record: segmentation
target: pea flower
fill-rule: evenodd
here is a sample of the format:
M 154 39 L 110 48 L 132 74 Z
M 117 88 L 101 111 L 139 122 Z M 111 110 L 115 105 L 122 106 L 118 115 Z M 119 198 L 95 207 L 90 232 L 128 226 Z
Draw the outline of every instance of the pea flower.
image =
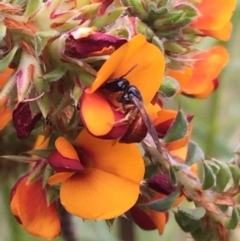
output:
M 209 36 L 216 38 L 220 40 L 226 41 L 230 38 L 232 29 L 232 25 L 230 22 L 230 20 L 232 16 L 233 10 L 235 9 L 236 5 L 236 0 L 228 0 L 230 1 L 218 0 L 211 1 L 205 0 L 201 0 L 197 6 L 198 10 L 199 10 L 200 14 L 196 19 L 191 25 L 196 28 L 200 30 L 204 35 Z
M 80 115 L 85 126 L 89 132 L 96 136 L 103 136 L 110 133 L 113 129 L 114 123 L 118 120 L 124 117 L 124 113 L 115 111 L 117 104 L 115 100 L 116 99 L 116 95 L 110 92 L 104 91 L 104 85 L 107 81 L 124 77 L 129 81 L 130 85 L 134 85 L 140 92 L 145 104 L 150 103 L 161 84 L 165 68 L 165 61 L 164 56 L 158 48 L 152 44 L 148 43 L 145 37 L 139 34 L 135 36 L 128 42 L 124 44 L 111 55 L 98 72 L 95 80 L 90 87 L 86 88 L 80 100 Z M 125 130 L 120 131 L 122 136 L 126 130 L 126 125 Z
M 92 136 L 84 129 L 75 140 L 77 149 L 63 137 L 59 137 L 55 142 L 56 150 L 49 155 L 48 162 L 56 172 L 47 182 L 51 185 L 61 182 L 60 191 L 60 201 L 67 211 L 84 219 L 108 219 L 116 217 L 122 214 L 134 205 L 139 195 L 139 184 L 143 177 L 144 173 L 144 164 L 138 148 L 133 144 L 120 144 L 112 145 L 112 141 L 99 139 Z
M 227 52 L 225 48 L 221 46 L 216 46 L 204 51 L 202 51 L 194 55 L 193 58 L 195 61 L 191 67 L 184 67 L 183 70 L 176 70 L 168 69 L 167 74 L 172 77 L 179 81 L 181 92 L 182 93 L 188 96 L 199 98 L 207 98 L 218 86 L 218 82 L 217 78 L 219 75 L 222 69 L 227 63 L 229 58 Z
M 55 202 L 48 204 L 47 199 L 46 189 L 42 185 L 43 182 L 41 178 L 29 183 L 28 180 L 29 175 L 25 175 L 17 181 L 11 192 L 11 210 L 14 215 L 23 228 L 32 235 L 46 239 L 52 239 L 60 235 L 61 228 L 60 221 L 57 210 L 57 207 Z

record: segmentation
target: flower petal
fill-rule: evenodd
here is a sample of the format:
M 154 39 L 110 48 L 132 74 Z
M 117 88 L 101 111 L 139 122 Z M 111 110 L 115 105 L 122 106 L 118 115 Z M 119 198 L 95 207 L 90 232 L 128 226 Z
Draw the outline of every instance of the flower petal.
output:
M 151 217 L 151 218 L 153 222 L 156 226 L 160 235 L 161 234 L 164 232 L 164 229 L 168 220 L 167 215 L 167 214 L 163 212 L 159 212 L 149 209 L 149 211 L 148 212 Z
M 106 81 L 119 78 L 127 74 L 126 79 L 128 79 L 131 85 L 133 85 L 137 87 L 142 95 L 143 99 L 146 103 L 150 102 L 159 88 L 162 81 L 163 76 L 165 69 L 165 60 L 163 55 L 161 51 L 155 46 L 147 42 L 145 37 L 139 34 L 135 36 L 127 43 L 123 45 L 116 51 L 112 54 L 99 71 L 96 78 L 91 87 L 86 89 L 86 93 L 92 93 L 106 82 Z M 150 80 L 152 84 L 148 84 Z
M 144 173 L 144 163 L 142 158 L 140 152 L 135 144 L 125 144 L 117 143 L 113 146 L 111 140 L 103 140 L 96 138 L 92 136 L 84 129 L 79 135 L 75 141 L 82 149 L 84 153 L 85 162 L 89 163 L 93 167 L 117 176 L 123 178 L 125 178 L 138 183 L 142 180 Z
M 84 168 L 80 161 L 75 159 L 70 159 L 63 156 L 57 151 L 52 151 L 47 158 L 49 164 L 55 171 L 60 172 L 71 172 L 80 171 L 84 170 Z
M 191 95 L 196 95 L 204 93 L 209 87 L 209 86 L 213 81 L 213 80 L 217 78 L 221 71 L 228 61 L 228 54 L 225 48 L 221 46 L 218 46 L 211 48 L 203 52 L 201 52 L 193 57 L 197 60 L 194 64 L 193 69 L 193 74 L 190 80 L 186 85 L 182 86 L 182 91 L 184 94 Z
M 91 94 L 83 93 L 83 94 L 80 101 L 80 112 L 81 118 L 89 132 L 96 136 L 101 136 L 105 135 L 110 132 L 113 126 L 113 124 L 115 120 L 113 111 L 108 101 L 104 98 L 103 97 L 100 92 L 96 92 Z
M 76 151 L 70 142 L 68 141 L 63 137 L 58 137 L 55 142 L 55 146 L 58 152 L 64 157 L 74 160 L 79 160 L 79 159 L 78 155 Z
M 12 118 L 12 111 L 8 108 L 4 108 L 4 109 L 0 107 L 0 131 L 4 129 L 4 128 L 9 122 Z
M 131 215 L 134 221 L 141 229 L 146 230 L 155 230 L 157 228 L 156 226 L 149 215 L 143 210 L 138 207 L 139 206 L 134 205 L 130 210 Z
M 48 184 L 51 185 L 55 185 L 64 181 L 71 177 L 74 173 L 75 175 L 75 172 L 58 172 L 60 173 L 56 173 L 48 178 Z
M 110 57 L 104 64 L 98 72 L 95 80 L 91 86 L 84 91 L 87 93 L 92 93 L 98 89 L 101 86 L 108 80 L 112 78 L 111 77 L 114 73 L 115 70 L 119 67 L 120 63 L 125 60 L 128 55 L 128 57 L 130 56 L 142 46 L 144 45 L 146 41 L 144 37 L 142 35 L 138 35 L 134 37 L 130 41 L 125 44 L 122 45 L 118 50 L 113 53 Z M 118 76 L 118 78 L 122 76 L 123 74 Z M 128 66 L 130 68 L 134 66 Z
M 60 199 L 62 204 L 67 211 L 82 218 L 87 219 L 108 219 L 116 217 L 122 214 L 132 207 L 137 200 L 139 193 L 139 184 L 132 181 L 126 178 L 119 177 L 107 172 L 101 170 L 95 169 L 90 169 L 84 173 L 77 173 L 62 183 L 60 191 Z M 71 196 L 74 192 L 74 198 Z
M 214 30 L 218 30 L 224 27 L 228 21 L 229 21 L 236 6 L 236 0 L 227 0 L 229 1 L 221 0 L 214 0 L 210 1 L 206 0 L 201 0 L 197 7 L 201 14 L 197 19 L 192 25 L 193 26 L 199 29 Z
M 201 32 L 208 36 L 210 36 L 219 40 L 224 41 L 228 41 L 230 39 L 232 31 L 232 25 L 229 21 L 224 27 L 218 30 L 201 30 Z
M 57 210 L 55 203 L 48 205 L 47 203 L 45 190 L 42 187 L 42 180 L 40 179 L 36 181 L 31 183 L 27 183 L 28 177 L 24 177 L 19 184 L 16 190 L 14 199 L 18 204 L 17 209 L 18 215 L 21 220 L 24 229 L 31 234 L 37 237 L 40 237 L 46 239 L 52 239 L 60 235 L 60 229 L 61 231 L 60 222 Z

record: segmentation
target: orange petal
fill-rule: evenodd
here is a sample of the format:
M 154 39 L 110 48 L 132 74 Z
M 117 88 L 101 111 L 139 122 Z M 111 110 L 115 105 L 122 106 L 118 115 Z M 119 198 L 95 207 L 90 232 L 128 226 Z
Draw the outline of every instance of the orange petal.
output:
M 55 146 L 58 152 L 64 157 L 74 160 L 79 160 L 79 159 L 78 155 L 76 151 L 70 142 L 68 141 L 63 137 L 58 137 L 55 142 Z
M 185 67 L 181 70 L 176 70 L 168 69 L 167 72 L 167 76 L 169 76 L 173 78 L 178 81 L 178 82 L 180 86 L 180 88 L 181 88 L 187 84 L 190 80 L 192 76 L 193 72 L 192 68 L 188 67 Z
M 230 19 L 234 10 L 236 6 L 236 0 L 231 0 L 225 1 L 227 0 L 214 0 L 210 1 L 206 0 L 201 0 L 201 1 L 197 7 L 201 14 L 197 19 L 192 25 L 196 28 L 200 29 L 213 30 L 218 30 L 224 27 Z
M 228 41 L 230 38 L 232 31 L 232 25 L 229 21 L 224 27 L 218 30 L 202 30 L 201 32 L 208 36 L 210 36 L 219 40 L 224 41 Z
M 194 56 L 196 60 L 193 67 L 193 73 L 192 77 L 188 83 L 186 85 L 182 86 L 182 92 L 189 95 L 196 95 L 204 93 L 212 83 L 214 79 L 216 79 L 220 73 L 223 67 L 225 66 L 229 59 L 228 54 L 225 48 L 221 46 L 218 46 L 211 48 L 203 52 L 201 52 Z
M 116 217 L 122 214 L 132 207 L 137 200 L 139 193 L 139 184 L 128 179 L 111 174 L 111 173 L 96 169 L 90 169 L 84 173 L 77 173 L 62 183 L 60 191 L 60 199 L 62 204 L 67 211 L 82 218 L 87 219 L 108 219 Z M 74 192 L 74 198 L 71 196 Z M 113 163 L 117 160 L 112 160 Z
M 15 70 L 11 68 L 7 68 L 6 70 L 1 73 L 0 74 L 0 87 L 2 87 L 13 73 L 14 71 Z
M 147 112 L 152 120 L 153 121 L 157 119 L 158 117 L 158 112 L 161 111 L 161 106 L 157 103 L 153 105 L 154 104 L 148 103 L 146 107 L 147 111 Z
M 146 42 L 143 40 L 141 41 L 142 38 L 140 36 L 140 38 L 136 36 L 132 38 L 132 40 L 127 43 L 123 44 L 120 48 L 111 55 L 107 61 L 106 61 L 98 72 L 95 80 L 91 86 L 84 91 L 89 94 L 94 92 L 108 80 L 112 77 L 111 76 L 114 72 L 119 66 L 121 62 L 124 58 L 126 53 L 130 51 L 129 50 L 134 43 L 137 46 L 144 44 Z M 122 75 L 118 76 L 119 77 Z
M 1 108 L 0 111 L 0 131 L 4 129 L 4 128 L 9 122 L 12 118 L 12 111 L 8 108 L 5 109 Z
M 175 150 L 171 150 L 170 152 L 172 156 L 175 156 L 180 158 L 181 159 L 177 159 L 175 160 L 180 160 L 185 161 L 187 154 L 188 149 L 188 145 L 186 145 L 180 148 Z
M 142 180 L 144 173 L 144 163 L 142 158 L 140 152 L 135 144 L 125 144 L 117 143 L 114 145 L 112 145 L 112 140 L 104 140 L 96 138 L 92 136 L 84 129 L 79 135 L 75 141 L 82 149 L 84 153 L 85 159 L 84 158 L 85 163 L 89 163 L 93 167 L 117 176 L 123 178 L 125 178 L 138 183 Z
M 165 226 L 167 222 L 167 218 L 165 213 L 163 212 L 159 212 L 149 209 L 149 211 L 148 212 L 151 217 L 152 220 L 156 226 L 158 230 L 159 234 L 162 234 L 164 230 Z
M 48 145 L 49 141 L 49 138 L 47 138 L 43 135 L 39 135 L 38 137 L 37 135 L 37 138 L 35 142 L 34 148 L 35 150 L 46 149 Z
M 164 56 L 158 48 L 152 44 L 148 43 L 143 35 L 136 35 L 127 43 L 121 46 L 118 50 L 113 53 L 110 57 L 104 64 L 98 73 L 96 79 L 90 88 L 86 89 L 86 93 L 92 93 L 107 81 L 112 79 L 119 78 L 127 73 L 126 79 L 128 79 L 131 85 L 135 85 L 140 91 L 142 95 L 143 99 L 146 103 L 150 102 L 159 88 L 162 81 L 163 76 L 165 69 L 165 61 Z M 148 82 L 151 81 L 151 84 Z
M 110 105 L 108 101 L 102 96 L 100 92 L 96 92 L 91 94 L 83 93 L 80 103 L 80 113 L 82 120 L 84 123 L 89 132 L 96 136 L 101 136 L 105 135 L 110 132 L 113 126 L 114 120 L 114 114 Z
M 71 177 L 74 173 L 75 175 L 75 172 L 58 172 L 60 173 L 56 173 L 48 178 L 48 184 L 51 185 L 55 185 L 64 181 Z
M 40 179 L 32 183 L 27 184 L 28 177 L 24 177 L 21 181 L 16 191 L 15 196 L 12 200 L 16 203 L 17 202 L 17 206 L 11 204 L 11 207 L 16 206 L 18 215 L 22 223 L 23 228 L 28 232 L 34 236 L 39 237 L 46 239 L 52 239 L 60 235 L 61 228 L 56 205 L 53 203 L 49 205 L 47 203 L 45 190 L 42 187 L 42 180 Z M 13 207 L 13 211 L 16 212 L 16 211 Z

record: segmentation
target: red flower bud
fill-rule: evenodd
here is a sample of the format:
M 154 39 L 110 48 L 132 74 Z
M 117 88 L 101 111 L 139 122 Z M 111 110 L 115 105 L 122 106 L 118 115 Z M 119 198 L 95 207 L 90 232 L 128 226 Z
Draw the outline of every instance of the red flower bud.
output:
M 147 180 L 148 187 L 149 187 L 154 190 L 158 192 L 163 194 L 168 195 L 175 191 L 176 189 L 172 184 L 168 178 L 162 174 L 159 173 L 154 175 Z

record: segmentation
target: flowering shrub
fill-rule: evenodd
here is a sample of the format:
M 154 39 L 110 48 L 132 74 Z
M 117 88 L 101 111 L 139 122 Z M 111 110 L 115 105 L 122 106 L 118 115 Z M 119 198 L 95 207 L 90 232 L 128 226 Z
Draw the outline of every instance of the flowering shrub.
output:
M 193 115 L 184 113 L 182 109 L 175 110 L 167 108 L 166 101 L 181 95 L 193 98 L 206 98 L 218 88 L 219 82 L 218 76 L 229 59 L 226 49 L 221 46 L 215 46 L 209 49 L 201 50 L 195 46 L 205 37 L 211 37 L 225 41 L 230 38 L 232 28 L 230 20 L 236 4 L 235 0 L 195 1 L 141 0 L 87 0 L 83 1 L 69 0 L 52 0 L 12 1 L 0 2 L 1 19 L 0 86 L 1 120 L 0 124 L 1 135 L 11 144 L 21 140 L 19 151 L 11 153 L 2 150 L 1 157 L 19 163 L 12 168 L 22 174 L 12 189 L 10 201 L 10 208 L 17 221 L 29 234 L 49 240 L 60 235 L 62 229 L 60 209 L 64 209 L 69 213 L 85 220 L 105 220 L 110 226 L 118 216 L 126 216 L 144 230 L 158 229 L 161 235 L 168 221 L 168 212 L 173 211 L 177 223 L 184 232 L 190 233 L 195 240 L 229 240 L 229 231 L 238 227 L 240 207 L 238 195 L 240 176 L 237 156 L 227 163 L 216 159 L 206 159 L 200 147 L 191 140 L 192 124 Z M 181 202 L 186 199 L 194 203 L 194 209 L 182 207 Z M 17 169 L 24 162 L 25 168 Z

